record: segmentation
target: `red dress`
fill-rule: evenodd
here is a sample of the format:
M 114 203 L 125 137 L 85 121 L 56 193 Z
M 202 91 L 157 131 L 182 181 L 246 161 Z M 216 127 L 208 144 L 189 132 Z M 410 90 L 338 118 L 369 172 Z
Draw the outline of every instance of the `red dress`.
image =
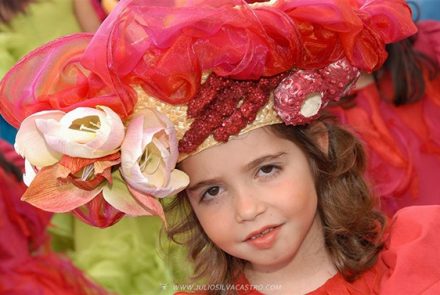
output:
M 440 73 L 435 80 L 427 81 L 425 96 L 418 102 L 396 107 L 392 103 L 381 98 L 377 86 L 373 83 L 357 91 L 357 95 L 355 99 L 356 106 L 350 109 L 334 108 L 334 112 L 340 120 L 354 130 L 364 142 L 368 153 L 368 177 L 373 184 L 376 193 L 381 197 L 382 209 L 391 217 L 398 209 L 412 205 L 425 205 L 440 204 L 440 187 L 439 183 L 440 167 Z M 418 25 L 419 33 L 415 48 L 440 63 L 440 22 L 426 21 Z M 388 97 L 392 86 L 389 79 L 384 78 L 380 82 L 382 92 Z
M 417 294 L 434 295 L 440 294 L 440 239 L 438 232 L 440 225 L 440 206 L 416 206 L 402 209 L 395 216 L 391 222 L 384 249 L 379 255 L 377 263 L 352 283 L 345 281 L 341 275 L 337 274 L 331 278 L 323 285 L 307 295 L 359 295 L 386 294 L 413 295 Z M 238 291 L 238 295 L 263 295 L 258 291 L 252 289 L 244 276 L 237 283 L 238 289 L 250 291 Z M 175 295 L 194 294 L 205 294 L 203 293 L 185 293 L 180 292 Z

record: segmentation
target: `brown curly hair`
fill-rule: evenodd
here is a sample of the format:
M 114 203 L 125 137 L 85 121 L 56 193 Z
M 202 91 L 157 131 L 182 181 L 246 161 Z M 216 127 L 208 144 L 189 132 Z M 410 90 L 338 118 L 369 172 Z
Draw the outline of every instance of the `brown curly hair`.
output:
M 373 197 L 363 176 L 366 164 L 365 154 L 362 145 L 356 137 L 327 118 L 318 120 L 314 123 L 306 126 L 287 126 L 283 124 L 272 125 L 268 129 L 276 135 L 289 140 L 296 144 L 307 156 L 314 176 L 318 197 L 318 213 L 322 222 L 326 246 L 334 264 L 347 281 L 352 281 L 363 272 L 375 264 L 379 252 L 383 246 L 382 237 L 385 225 L 385 217 L 376 209 L 377 199 Z M 208 284 L 233 284 L 243 269 L 246 262 L 242 260 L 229 255 L 214 245 L 206 235 L 192 210 L 185 192 L 182 193 L 168 204 L 164 204 L 166 214 L 170 222 L 167 231 L 168 237 L 175 242 L 187 246 L 189 258 L 194 262 L 194 280 L 200 280 Z M 321 132 L 327 132 L 329 144 L 326 154 L 315 140 Z M 224 294 L 220 291 L 212 291 L 207 294 Z

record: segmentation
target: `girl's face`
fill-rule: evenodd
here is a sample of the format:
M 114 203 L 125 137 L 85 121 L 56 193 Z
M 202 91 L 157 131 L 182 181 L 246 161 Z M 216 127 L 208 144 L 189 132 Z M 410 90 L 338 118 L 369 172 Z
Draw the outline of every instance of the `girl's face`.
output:
M 190 176 L 190 184 L 187 190 L 187 194 L 192 207 L 201 225 L 208 236 L 219 248 L 233 256 L 250 262 L 254 268 L 270 271 L 283 267 L 290 263 L 302 247 L 307 247 L 303 242 L 308 235 L 313 235 L 312 231 L 317 231 L 321 228 L 312 225 L 317 215 L 317 195 L 310 167 L 304 153 L 292 142 L 277 136 L 265 128 L 259 128 L 226 143 L 205 150 L 183 161 L 181 168 Z

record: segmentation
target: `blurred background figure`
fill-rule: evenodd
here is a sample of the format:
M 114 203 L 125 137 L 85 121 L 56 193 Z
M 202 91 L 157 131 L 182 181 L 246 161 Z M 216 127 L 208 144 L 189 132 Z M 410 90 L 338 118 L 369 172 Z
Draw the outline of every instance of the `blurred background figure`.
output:
M 50 245 L 50 238 L 47 231 L 52 214 L 38 209 L 20 200 L 21 196 L 26 188 L 22 181 L 23 159 L 17 155 L 10 144 L 0 139 L 0 279 L 0 294 L 18 295 L 23 294 L 34 294 L 99 295 L 108 293 L 87 279 L 80 270 L 75 267 L 68 259 L 52 251 Z
M 333 109 L 341 121 L 349 126 L 360 135 L 366 145 L 368 158 L 368 175 L 378 196 L 380 196 L 382 208 L 390 215 L 402 207 L 413 205 L 440 204 L 440 187 L 437 182 L 440 174 L 440 80 L 439 70 L 440 56 L 440 21 L 420 21 L 418 25 L 419 32 L 414 36 L 400 42 L 388 45 L 387 50 L 389 55 L 387 61 L 381 69 L 371 74 L 363 74 L 357 85 L 354 95 L 342 100 L 342 107 Z
M 75 13 L 77 17 L 79 23 L 83 31 L 88 32 L 95 32 L 99 26 L 105 18 L 117 4 L 120 0 L 74 0 L 74 5 Z

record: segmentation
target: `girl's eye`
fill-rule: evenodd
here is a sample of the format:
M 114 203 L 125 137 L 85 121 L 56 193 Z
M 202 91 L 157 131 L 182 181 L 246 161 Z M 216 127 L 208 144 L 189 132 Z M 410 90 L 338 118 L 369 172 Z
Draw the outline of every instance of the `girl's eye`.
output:
M 279 172 L 280 169 L 281 168 L 275 165 L 265 165 L 261 167 L 260 167 L 257 173 L 257 176 L 261 176 L 265 177 L 274 175 L 278 172 Z
M 202 200 L 208 200 L 217 196 L 220 192 L 220 187 L 218 186 L 214 186 L 209 188 L 202 194 Z

